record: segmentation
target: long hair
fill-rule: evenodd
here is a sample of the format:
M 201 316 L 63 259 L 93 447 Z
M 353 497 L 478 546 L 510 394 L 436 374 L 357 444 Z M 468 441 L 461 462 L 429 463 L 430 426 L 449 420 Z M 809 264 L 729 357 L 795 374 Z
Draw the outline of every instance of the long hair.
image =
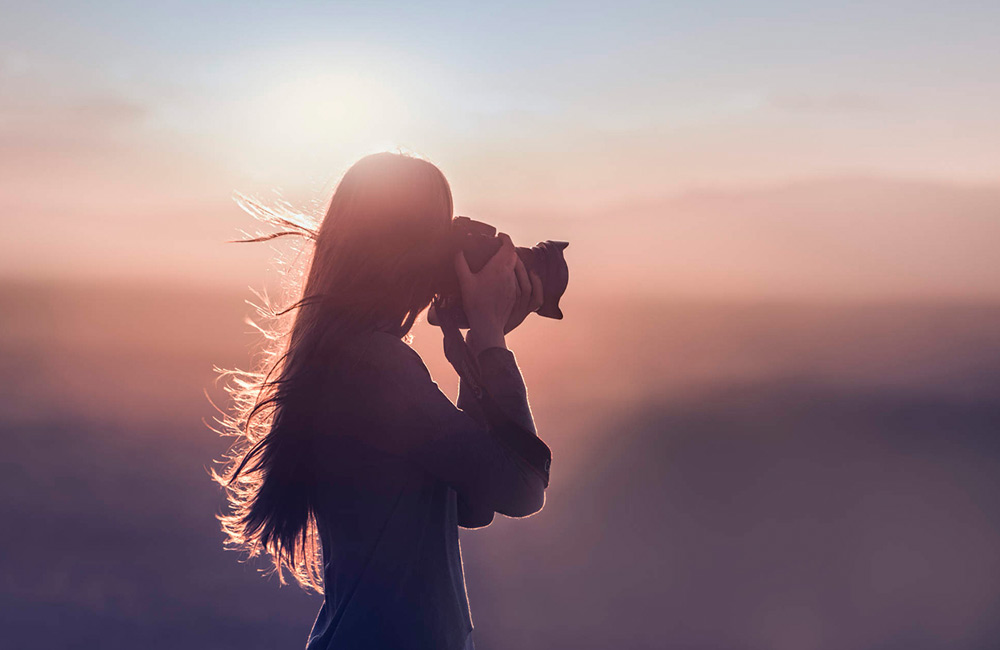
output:
M 220 370 L 233 405 L 219 420 L 223 434 L 237 437 L 213 478 L 225 488 L 230 512 L 220 517 L 228 546 L 244 550 L 250 558 L 267 553 L 282 585 L 287 571 L 305 590 L 323 591 L 322 549 L 316 524 L 316 486 L 321 468 L 315 466 L 317 434 L 310 418 L 323 373 L 335 372 L 328 364 L 356 333 L 375 328 L 404 337 L 434 296 L 434 270 L 440 267 L 441 251 L 452 217 L 452 195 L 445 177 L 432 163 L 403 154 L 381 153 L 363 157 L 343 175 L 318 228 L 290 210 L 269 208 L 245 198 L 242 207 L 280 230 L 242 241 L 263 241 L 285 236 L 303 236 L 312 255 L 297 298 L 285 309 L 258 308 L 277 325 L 257 326 L 266 339 L 262 356 L 253 371 Z

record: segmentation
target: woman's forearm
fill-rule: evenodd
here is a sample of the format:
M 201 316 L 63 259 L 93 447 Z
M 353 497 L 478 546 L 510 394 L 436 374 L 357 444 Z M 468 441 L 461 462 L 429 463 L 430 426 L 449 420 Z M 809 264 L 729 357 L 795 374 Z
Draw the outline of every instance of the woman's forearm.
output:
M 482 351 L 493 347 L 497 347 L 507 349 L 504 332 L 502 327 L 497 328 L 483 329 L 470 329 L 466 336 L 466 342 L 470 349 L 474 357 L 478 357 Z

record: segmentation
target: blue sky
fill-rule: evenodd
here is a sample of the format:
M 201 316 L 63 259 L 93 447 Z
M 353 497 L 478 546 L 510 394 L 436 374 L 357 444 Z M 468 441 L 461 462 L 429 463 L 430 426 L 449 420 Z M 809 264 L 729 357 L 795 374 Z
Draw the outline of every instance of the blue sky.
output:
M 515 133 L 544 150 L 551 136 L 558 151 L 566 146 L 559 138 L 597 141 L 614 136 L 628 152 L 629 140 L 649 139 L 654 149 L 671 141 L 713 153 L 719 148 L 710 132 L 730 135 L 732 152 L 780 137 L 779 147 L 807 141 L 815 153 L 790 165 L 802 173 L 825 173 L 834 168 L 985 180 L 996 176 L 998 163 L 988 161 L 999 143 L 994 115 L 1000 113 L 1000 55 L 995 43 L 1000 14 L 997 3 L 505 3 L 489 7 L 467 3 L 103 3 L 97 5 L 36 3 L 6 10 L 2 55 L 7 82 L 54 103 L 109 97 L 145 107 L 148 127 L 235 149 L 268 137 L 248 131 L 254 120 L 240 121 L 241 104 L 277 102 L 282 82 L 298 77 L 303 85 L 334 85 L 343 74 L 371 80 L 370 86 L 389 88 L 387 102 L 402 105 L 384 139 L 420 149 L 467 134 L 489 148 Z M 721 171 L 734 181 L 761 176 L 760 164 L 726 165 Z M 301 154 L 302 142 L 266 147 L 259 154 Z M 703 181 L 704 174 L 678 174 L 673 185 Z M 889 149 L 878 155 L 866 150 L 866 141 Z M 333 133 L 324 143 L 335 148 L 343 134 Z M 840 146 L 823 152 L 827 134 Z M 791 172 L 768 160 L 778 177 Z M 340 90 L 329 87 L 331 105 Z

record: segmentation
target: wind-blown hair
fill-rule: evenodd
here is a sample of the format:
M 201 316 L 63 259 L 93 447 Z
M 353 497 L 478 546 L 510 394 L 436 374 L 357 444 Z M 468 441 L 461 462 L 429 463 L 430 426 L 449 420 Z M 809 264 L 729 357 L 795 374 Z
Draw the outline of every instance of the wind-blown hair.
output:
M 237 438 L 212 478 L 225 487 L 230 513 L 220 516 L 227 545 L 245 551 L 251 558 L 267 553 L 282 585 L 287 571 L 305 590 L 323 591 L 322 549 L 316 525 L 316 487 L 322 468 L 316 465 L 318 434 L 314 422 L 318 398 L 336 401 L 336 395 L 319 395 L 316 391 L 326 373 L 348 371 L 329 364 L 351 335 L 371 328 L 406 336 L 419 314 L 428 306 L 434 295 L 434 277 L 452 217 L 452 195 L 445 177 L 432 163 L 403 154 L 381 153 L 363 157 L 344 174 L 332 197 L 326 215 L 319 226 L 284 206 L 273 209 L 241 196 L 241 207 L 279 230 L 242 241 L 263 241 L 286 236 L 303 237 L 311 257 L 298 298 L 287 308 L 277 310 L 266 303 L 257 310 L 272 323 L 256 325 L 265 338 L 261 359 L 251 371 L 217 369 L 233 404 L 218 420 L 222 434 Z M 324 426 L 322 436 L 337 435 L 331 426 Z

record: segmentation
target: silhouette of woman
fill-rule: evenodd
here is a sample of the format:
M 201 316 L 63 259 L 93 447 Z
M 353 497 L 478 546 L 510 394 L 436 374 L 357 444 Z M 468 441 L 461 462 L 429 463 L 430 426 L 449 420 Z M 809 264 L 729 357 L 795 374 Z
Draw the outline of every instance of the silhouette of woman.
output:
M 300 299 L 293 307 L 293 323 L 284 334 L 269 333 L 272 347 L 259 372 L 228 371 L 235 410 L 223 423 L 237 439 L 216 479 L 225 486 L 231 512 L 221 518 L 228 543 L 255 555 L 268 554 L 282 583 L 287 572 L 304 588 L 322 592 L 325 598 L 309 637 L 307 649 L 410 648 L 459 649 L 474 648 L 457 529 L 487 526 L 497 512 L 514 517 L 525 517 L 542 509 L 549 472 L 550 449 L 537 437 L 515 356 L 505 346 L 505 335 L 542 304 L 541 280 L 526 272 L 506 234 L 501 248 L 481 271 L 472 274 L 460 253 L 454 262 L 470 327 L 465 341 L 480 370 L 481 391 L 461 380 L 457 407 L 438 389 L 419 356 L 404 340 L 418 315 L 430 304 L 435 292 L 434 269 L 440 269 L 442 244 L 449 232 L 453 208 L 450 188 L 442 173 L 429 162 L 401 154 L 379 153 L 360 159 L 342 178 L 318 230 L 273 212 L 267 218 L 286 229 L 250 242 L 296 233 L 312 239 L 312 257 Z

